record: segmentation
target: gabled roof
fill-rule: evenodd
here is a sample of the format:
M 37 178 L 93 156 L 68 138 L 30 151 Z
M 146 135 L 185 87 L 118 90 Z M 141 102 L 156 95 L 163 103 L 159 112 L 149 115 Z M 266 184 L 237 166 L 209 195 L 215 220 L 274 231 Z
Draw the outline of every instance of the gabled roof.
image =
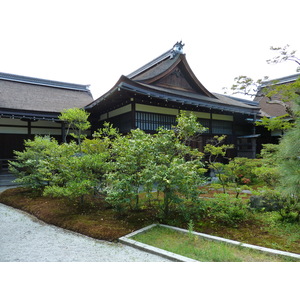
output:
M 93 101 L 93 99 L 89 89 L 89 86 L 43 79 L 4 73 L 0 73 L 0 107 L 1 113 L 4 111 L 15 111 L 13 112 L 22 111 L 24 114 L 26 111 L 31 113 L 35 112 L 48 113 L 60 113 L 62 110 L 77 107 L 82 108 Z
M 200 82 L 192 71 L 182 50 L 183 45 L 181 42 L 176 44 L 169 50 L 127 76 L 121 76 L 117 83 L 105 94 L 86 107 L 86 109 L 94 109 L 105 112 L 109 110 L 110 106 L 116 105 L 123 100 L 121 94 L 123 90 L 127 93 L 145 95 L 157 99 L 161 99 L 164 101 L 188 105 L 224 110 L 223 111 L 256 114 L 259 109 L 256 105 L 251 105 L 245 102 L 219 94 L 214 94 L 208 91 Z
M 172 48 L 160 56 L 145 65 L 127 76 L 130 79 L 137 82 L 146 84 L 164 87 L 176 90 L 183 90 L 203 95 L 209 97 L 215 98 L 216 97 L 206 89 L 197 78 L 190 67 L 183 52 L 183 46 L 182 42 L 177 42 Z

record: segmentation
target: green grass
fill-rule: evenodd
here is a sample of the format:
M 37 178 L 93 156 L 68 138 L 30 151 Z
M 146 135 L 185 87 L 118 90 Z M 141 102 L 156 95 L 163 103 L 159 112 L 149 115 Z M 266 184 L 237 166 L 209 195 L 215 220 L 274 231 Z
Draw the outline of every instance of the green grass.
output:
M 172 252 L 181 255 L 197 260 L 207 262 L 282 262 L 299 261 L 299 260 L 287 257 L 287 258 L 281 256 L 269 255 L 255 250 L 237 246 L 225 244 L 225 243 L 207 240 L 195 235 L 187 234 L 174 230 L 160 226 L 156 226 L 147 231 L 132 237 L 134 240 Z
M 290 222 L 280 220 L 280 215 L 275 212 L 264 212 L 255 216 L 262 221 L 265 225 L 266 230 L 268 230 L 269 234 L 280 237 L 284 238 L 284 243 L 286 248 L 295 245 L 299 245 L 300 237 L 300 230 L 299 223 L 293 222 L 295 223 L 288 223 Z M 266 240 L 266 247 L 280 249 L 280 246 L 276 244 L 276 238 L 273 242 L 271 239 L 268 243 Z

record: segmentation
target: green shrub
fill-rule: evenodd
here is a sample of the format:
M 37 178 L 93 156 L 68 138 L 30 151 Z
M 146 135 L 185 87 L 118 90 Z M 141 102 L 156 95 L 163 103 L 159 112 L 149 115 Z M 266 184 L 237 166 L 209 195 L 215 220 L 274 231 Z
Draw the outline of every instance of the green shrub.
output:
M 289 195 L 282 199 L 282 207 L 279 211 L 279 213 L 283 220 L 285 220 L 291 222 L 299 222 L 300 220 L 300 199 L 295 195 Z
M 59 166 L 57 166 L 56 172 L 53 176 L 51 184 L 45 188 L 44 195 L 48 195 L 54 197 L 66 197 L 71 200 L 83 202 L 84 196 L 91 195 L 100 190 L 103 177 L 106 171 L 106 162 L 108 155 L 105 151 L 98 154 L 86 154 L 67 156 L 61 157 Z
M 186 202 L 190 200 L 198 197 L 199 191 L 198 186 L 204 181 L 202 176 L 204 172 L 203 165 L 201 160 L 203 155 L 197 149 L 193 149 L 186 144 L 194 135 L 203 129 L 201 125 L 196 122 L 196 116 L 182 114 L 177 118 L 178 124 L 173 130 L 159 128 L 157 133 L 153 135 L 149 135 L 138 129 L 131 131 L 130 135 L 116 138 L 112 144 L 113 161 L 110 164 L 111 168 L 107 176 L 107 185 L 105 190 L 107 193 L 107 201 L 119 210 L 125 210 L 139 207 L 139 193 L 142 189 L 149 198 L 153 196 L 151 192 L 155 189 L 159 192 L 163 199 L 159 199 L 157 207 L 163 219 L 168 219 L 170 212 Z
M 279 211 L 283 206 L 283 200 L 280 193 L 278 191 L 269 189 L 265 189 L 265 190 L 260 192 L 255 195 L 250 196 L 250 207 L 256 209 L 266 211 Z
M 236 226 L 240 223 L 246 220 L 250 217 L 249 200 L 239 199 L 229 194 L 221 193 L 223 194 L 215 194 L 213 198 L 207 199 L 203 199 L 201 203 L 201 209 L 204 213 L 203 217 L 206 217 L 210 219 L 214 222 L 222 224 L 229 226 Z
M 224 170 L 229 182 L 233 182 L 239 185 L 245 185 L 243 184 L 249 185 L 254 184 L 258 182 L 258 178 L 255 172 L 256 168 L 260 167 L 262 164 L 262 160 L 260 159 L 251 159 L 243 157 L 236 157 L 233 159 L 226 165 Z
M 279 182 L 279 171 L 277 167 L 270 166 L 266 165 L 264 165 L 253 170 L 253 172 L 257 177 L 259 181 L 260 182 L 270 187 L 275 187 Z
M 266 212 L 270 212 L 275 211 L 280 215 L 281 219 L 290 222 L 299 221 L 299 215 L 298 213 L 300 209 L 299 200 L 294 196 L 289 196 L 285 195 L 276 189 L 272 189 L 264 188 L 264 191 L 258 191 L 254 192 L 255 194 L 250 197 L 250 207 L 256 209 Z
M 14 151 L 16 161 L 10 161 L 9 171 L 17 177 L 16 182 L 28 187 L 34 189 L 38 192 L 42 191 L 45 186 L 51 181 L 52 173 L 49 168 L 49 164 L 50 160 L 55 158 L 55 154 L 59 146 L 57 141 L 53 139 L 48 136 L 43 137 L 39 136 L 35 136 L 34 140 L 27 140 L 24 142 L 25 146 L 25 151 Z
M 152 136 L 139 129 L 131 131 L 129 135 L 125 136 L 119 136 L 113 140 L 111 152 L 114 159 L 108 163 L 110 171 L 106 174 L 106 184 L 105 191 L 107 194 L 106 200 L 120 211 L 128 209 L 139 209 L 140 203 L 139 194 L 141 189 L 145 184 L 144 170 L 153 162 L 152 149 Z

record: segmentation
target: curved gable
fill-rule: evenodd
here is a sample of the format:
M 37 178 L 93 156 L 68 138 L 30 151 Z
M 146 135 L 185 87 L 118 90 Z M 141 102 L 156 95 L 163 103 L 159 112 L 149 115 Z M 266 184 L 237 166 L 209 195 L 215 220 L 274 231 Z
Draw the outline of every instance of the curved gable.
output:
M 175 44 L 172 49 L 171 49 L 127 76 L 130 79 L 139 83 L 162 87 L 181 91 L 190 92 L 217 99 L 216 97 L 205 88 L 197 78 L 190 67 L 186 59 L 185 54 L 182 53 L 183 44 L 181 42 Z

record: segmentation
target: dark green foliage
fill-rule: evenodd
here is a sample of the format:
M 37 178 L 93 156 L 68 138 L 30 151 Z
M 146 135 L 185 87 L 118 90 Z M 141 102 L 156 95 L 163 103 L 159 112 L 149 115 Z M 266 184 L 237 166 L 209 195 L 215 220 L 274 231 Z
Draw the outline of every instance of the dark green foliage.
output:
M 119 136 L 112 142 L 111 153 L 114 159 L 109 162 L 109 170 L 106 176 L 106 184 L 105 191 L 107 194 L 107 201 L 114 206 L 120 211 L 123 211 L 127 209 L 139 209 L 139 195 L 142 190 L 144 190 L 145 182 L 145 172 L 153 160 L 153 154 L 151 141 L 152 137 L 141 130 L 137 129 L 138 130 L 132 130 L 130 134 L 126 136 Z
M 211 221 L 229 226 L 236 226 L 240 223 L 250 218 L 250 213 L 248 200 L 240 199 L 237 198 L 233 195 L 223 193 L 221 194 L 214 194 L 213 198 L 204 199 L 199 203 L 203 218 L 209 218 Z
M 208 157 L 206 162 L 208 166 L 208 168 L 212 170 L 217 177 L 222 186 L 224 194 L 226 191 L 226 184 L 228 180 L 228 179 L 227 175 L 223 174 L 225 173 L 225 164 L 219 161 L 222 160 L 227 160 L 225 156 L 227 151 L 228 150 L 233 148 L 235 146 L 227 144 L 224 144 L 226 138 L 225 134 L 221 136 L 215 136 L 211 143 L 206 144 L 204 148 L 204 152 L 207 153 Z
M 87 136 L 86 132 L 91 126 L 90 121 L 89 123 L 88 118 L 90 114 L 85 111 L 84 109 L 76 108 L 72 108 L 70 109 L 64 110 L 59 117 L 59 119 L 67 123 L 68 127 L 67 134 L 69 134 L 76 139 L 77 139 L 79 147 L 80 153 L 81 151 L 81 141 Z
M 203 175 L 204 172 L 202 160 L 203 154 L 196 149 L 193 149 L 185 143 L 195 135 L 205 130 L 196 120 L 195 116 L 182 113 L 177 119 L 178 125 L 172 130 L 159 129 L 157 134 L 152 136 L 153 154 L 153 160 L 146 171 L 147 183 L 147 191 L 151 186 L 155 186 L 158 191 L 162 192 L 163 196 L 162 212 L 164 219 L 168 217 L 170 210 L 173 206 L 177 206 L 189 200 L 193 200 L 197 198 L 199 194 L 198 186 L 204 182 Z
M 249 217 L 249 203 L 238 198 L 242 189 L 248 189 L 249 185 L 258 183 L 265 186 L 259 196 L 252 196 L 250 206 L 263 211 L 278 211 L 283 218 L 291 220 L 299 220 L 299 177 L 300 138 L 298 124 L 282 139 L 279 152 L 272 145 L 264 145 L 261 159 L 234 158 L 226 164 L 218 162 L 218 158 L 224 158 L 227 149 L 233 146 L 223 144 L 225 136 L 216 137 L 215 142 L 204 148 L 208 156 L 209 167 L 215 171 L 221 183 L 216 189 L 221 187 L 228 192 L 236 191 L 235 195 L 223 194 L 216 194 L 209 199 L 199 197 L 200 187 L 204 182 L 203 154 L 189 146 L 190 141 L 204 130 L 193 115 L 181 114 L 178 118 L 178 125 L 172 130 L 159 129 L 155 135 L 149 135 L 138 129 L 125 136 L 120 135 L 110 124 L 106 123 L 103 128 L 94 133 L 94 138 L 81 141 L 80 147 L 74 142 L 60 144 L 48 137 L 36 137 L 25 142 L 25 151 L 16 153 L 17 160 L 11 163 L 10 169 L 17 177 L 18 182 L 46 195 L 68 198 L 74 202 L 82 203 L 86 197 L 100 193 L 106 195 L 106 201 L 120 212 L 124 212 L 151 207 L 158 211 L 161 219 L 166 220 L 179 214 L 186 222 L 191 219 L 197 219 L 201 216 L 226 225 L 235 226 Z M 283 188 L 279 193 L 272 190 L 278 185 Z
M 264 189 L 266 190 L 260 192 L 256 195 L 252 195 L 250 198 L 250 207 L 259 210 L 268 212 L 271 211 L 281 211 L 279 210 L 283 208 L 283 203 L 284 199 L 278 191 L 271 189 Z
M 65 197 L 83 203 L 85 195 L 86 196 L 101 192 L 103 188 L 103 184 L 104 176 L 108 169 L 108 162 L 110 161 L 111 155 L 109 148 L 110 146 L 105 136 L 102 135 L 102 132 L 99 132 L 96 138 L 92 140 L 85 139 L 81 145 L 81 151 L 78 153 L 79 147 L 76 147 L 77 152 L 66 152 L 65 155 L 56 156 L 56 171 L 52 177 L 51 183 L 45 188 L 44 195 L 49 195 L 55 197 Z M 59 149 L 68 149 L 73 143 L 68 144 L 63 144 L 59 146 Z
M 178 125 L 172 130 L 159 129 L 157 134 L 153 135 L 149 135 L 138 129 L 131 131 L 130 135 L 116 138 L 112 145 L 112 152 L 115 159 L 110 163 L 111 168 L 107 175 L 107 185 L 105 190 L 107 193 L 107 200 L 119 210 L 126 210 L 126 208 L 139 208 L 140 203 L 139 194 L 142 190 L 146 195 L 146 199 L 151 200 L 154 189 L 164 197 L 159 207 L 162 213 L 162 218 L 167 218 L 171 209 L 190 199 L 196 198 L 199 192 L 198 187 L 203 181 L 202 175 L 204 171 L 201 159 L 203 155 L 196 150 L 193 150 L 186 144 L 193 135 L 200 132 L 203 127 L 198 123 L 193 115 L 181 114 L 178 118 Z
M 45 186 L 44 195 L 49 195 L 55 197 L 65 197 L 73 200 L 77 200 L 83 202 L 85 196 L 93 194 L 100 190 L 101 186 L 102 178 L 105 172 L 105 164 L 107 157 L 106 153 L 104 152 L 96 154 L 89 154 L 77 156 L 75 155 L 61 158 L 59 167 L 56 173 L 52 178 L 51 184 L 46 187 Z
M 52 175 L 51 169 L 49 167 L 49 162 L 55 157 L 54 153 L 56 153 L 59 146 L 56 140 L 51 138 L 47 136 L 43 137 L 37 136 L 32 140 L 25 140 L 25 151 L 14 151 L 16 161 L 11 161 L 10 164 L 9 170 L 17 177 L 16 182 L 18 183 L 36 190 L 36 192 L 41 192 L 51 179 Z
M 255 172 L 256 169 L 262 166 L 262 160 L 258 159 L 251 159 L 243 157 L 237 157 L 233 159 L 232 159 L 225 168 L 225 172 L 229 178 L 230 181 L 233 182 L 237 183 L 239 185 L 249 185 L 254 184 L 258 182 L 258 180 L 257 176 Z
M 293 110 L 295 117 L 295 126 L 286 132 L 279 144 L 278 157 L 278 168 L 280 176 L 279 185 L 278 189 L 285 198 L 284 207 L 281 211 L 282 217 L 295 220 L 300 222 L 300 115 L 300 98 L 299 94 L 300 86 L 300 77 L 295 83 L 293 104 L 294 102 Z

